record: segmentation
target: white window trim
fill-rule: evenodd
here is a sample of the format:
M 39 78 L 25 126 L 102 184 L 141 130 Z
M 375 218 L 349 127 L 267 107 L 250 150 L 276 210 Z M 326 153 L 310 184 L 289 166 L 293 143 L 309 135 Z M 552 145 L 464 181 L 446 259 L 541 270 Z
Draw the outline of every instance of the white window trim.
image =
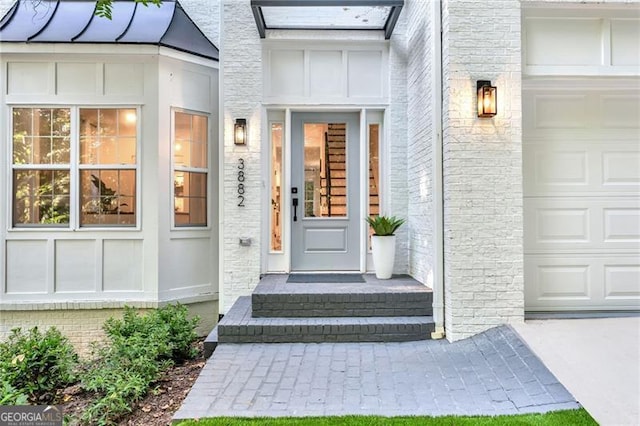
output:
M 170 231 L 204 231 L 211 230 L 212 213 L 211 202 L 211 188 L 212 184 L 211 167 L 211 119 L 211 114 L 201 111 L 193 110 L 177 107 L 171 107 L 170 132 L 170 177 L 171 197 L 170 206 L 171 210 Z M 178 112 L 202 116 L 207 118 L 207 130 L 206 132 L 207 138 L 206 150 L 207 168 L 200 168 L 180 166 L 176 166 L 174 153 L 175 141 L 175 115 Z M 175 193 L 174 176 L 176 171 L 187 172 L 202 173 L 206 174 L 206 181 L 207 185 L 206 192 L 206 225 L 176 225 L 175 220 Z
M 8 112 L 9 116 L 7 130 L 8 137 L 7 152 L 7 228 L 8 232 L 91 232 L 102 231 L 129 232 L 141 230 L 141 193 L 141 148 L 142 144 L 141 135 L 141 110 L 139 105 L 107 105 L 33 104 L 26 103 L 9 105 Z M 70 109 L 70 165 L 30 165 L 28 167 L 14 166 L 13 161 L 13 112 L 14 108 L 35 108 Z M 136 165 L 80 165 L 79 160 L 80 145 L 79 134 L 79 117 L 80 109 L 135 109 L 137 118 L 136 123 Z M 89 169 L 105 169 L 110 167 L 120 170 L 136 170 L 136 221 L 135 225 L 85 226 L 80 226 L 80 170 Z M 70 170 L 70 204 L 69 221 L 68 225 L 34 224 L 14 225 L 13 210 L 14 199 L 13 180 L 13 169 L 37 169 L 31 166 L 38 166 L 37 170 Z

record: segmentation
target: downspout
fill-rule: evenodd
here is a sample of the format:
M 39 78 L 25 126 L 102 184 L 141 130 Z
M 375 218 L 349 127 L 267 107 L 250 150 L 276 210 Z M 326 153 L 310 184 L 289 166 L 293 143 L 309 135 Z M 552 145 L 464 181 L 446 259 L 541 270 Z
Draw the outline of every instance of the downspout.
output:
M 433 316 L 435 324 L 435 330 L 431 335 L 431 339 L 440 339 L 445 337 L 444 304 L 444 237 L 443 172 L 443 140 L 442 133 L 443 123 L 442 119 L 443 93 L 443 82 L 442 77 L 443 73 L 442 50 L 442 17 L 441 0 L 431 1 L 433 21 L 431 38 L 434 63 L 431 86 L 432 86 L 433 117 L 434 124 L 432 138 L 433 142 L 433 175 L 434 197 L 433 220 L 434 225 L 433 305 Z

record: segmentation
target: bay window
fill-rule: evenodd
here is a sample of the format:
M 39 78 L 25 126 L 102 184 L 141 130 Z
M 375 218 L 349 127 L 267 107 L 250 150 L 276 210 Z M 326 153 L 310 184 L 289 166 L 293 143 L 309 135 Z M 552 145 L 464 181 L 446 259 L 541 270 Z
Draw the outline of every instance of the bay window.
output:
M 133 108 L 15 107 L 12 111 L 12 222 L 14 227 L 58 227 L 71 228 L 99 226 L 137 226 L 136 208 L 137 192 L 136 178 L 138 165 L 137 150 L 137 110 Z

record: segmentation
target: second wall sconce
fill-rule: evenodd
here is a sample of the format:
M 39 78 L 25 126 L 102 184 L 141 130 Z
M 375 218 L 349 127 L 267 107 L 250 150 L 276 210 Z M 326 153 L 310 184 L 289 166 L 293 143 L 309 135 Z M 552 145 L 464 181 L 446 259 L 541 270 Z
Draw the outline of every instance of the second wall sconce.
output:
M 491 81 L 485 80 L 478 80 L 477 85 L 478 117 L 487 118 L 494 117 L 497 113 L 497 88 L 491 85 Z
M 235 120 L 234 129 L 234 141 L 235 145 L 245 145 L 247 138 L 247 124 L 246 119 L 239 118 Z

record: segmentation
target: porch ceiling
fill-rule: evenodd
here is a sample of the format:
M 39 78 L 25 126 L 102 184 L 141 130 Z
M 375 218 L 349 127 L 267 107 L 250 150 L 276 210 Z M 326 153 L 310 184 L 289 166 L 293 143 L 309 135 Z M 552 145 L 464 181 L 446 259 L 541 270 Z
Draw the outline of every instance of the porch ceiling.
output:
M 61 0 L 18 0 L 0 22 L 0 42 L 75 43 L 151 44 L 168 47 L 199 56 L 215 60 L 219 60 L 219 51 L 190 18 L 177 1 L 164 0 L 159 7 L 151 5 L 147 6 L 130 1 L 117 0 L 113 2 L 112 20 L 94 15 L 96 1 L 90 0 L 65 1 Z
M 251 0 L 251 6 L 259 33 L 261 38 L 265 38 L 267 29 L 340 30 L 384 30 L 385 39 L 390 39 L 405 0 Z

